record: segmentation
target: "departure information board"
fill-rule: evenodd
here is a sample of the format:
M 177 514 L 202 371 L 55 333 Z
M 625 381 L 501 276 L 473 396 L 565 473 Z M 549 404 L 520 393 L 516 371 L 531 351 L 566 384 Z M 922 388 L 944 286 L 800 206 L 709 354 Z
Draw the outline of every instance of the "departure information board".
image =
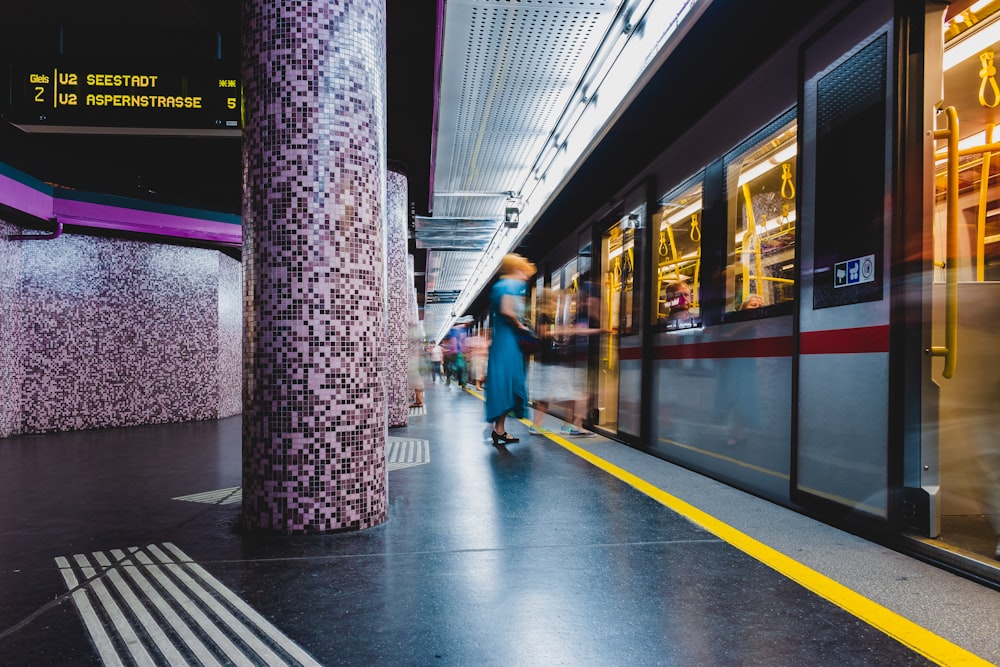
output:
M 106 66 L 36 63 L 10 66 L 11 90 L 5 114 L 7 120 L 27 131 L 50 132 L 238 135 L 241 127 L 241 87 L 237 76 L 214 63 L 198 72 L 183 72 L 159 66 Z

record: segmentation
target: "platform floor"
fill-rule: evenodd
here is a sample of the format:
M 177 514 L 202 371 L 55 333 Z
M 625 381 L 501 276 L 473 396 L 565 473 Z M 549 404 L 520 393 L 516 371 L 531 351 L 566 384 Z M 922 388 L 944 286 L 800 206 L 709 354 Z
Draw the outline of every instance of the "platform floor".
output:
M 240 419 L 0 439 L 0 665 L 201 664 L 426 665 L 852 665 L 990 664 L 1000 662 L 1000 593 L 598 436 L 571 440 L 527 434 L 526 424 L 507 422 L 521 442 L 497 449 L 487 442 L 482 403 L 473 393 L 430 385 L 424 410 L 415 410 L 407 427 L 390 430 L 389 520 L 363 532 L 297 537 L 246 535 L 239 532 Z

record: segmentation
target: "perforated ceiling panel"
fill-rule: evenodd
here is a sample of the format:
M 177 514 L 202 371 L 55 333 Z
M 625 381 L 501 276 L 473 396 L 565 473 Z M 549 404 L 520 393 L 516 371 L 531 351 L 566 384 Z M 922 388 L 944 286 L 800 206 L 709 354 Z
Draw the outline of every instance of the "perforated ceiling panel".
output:
M 435 175 L 434 216 L 480 218 L 502 214 L 503 198 L 439 196 L 435 193 L 490 193 L 519 192 L 530 174 L 530 170 L 616 13 L 619 0 L 452 0 L 447 3 L 446 26 L 443 50 L 441 97 Z
M 433 219 L 473 220 L 476 233 L 460 234 L 453 244 L 425 233 L 426 247 L 473 247 L 484 231 L 483 220 L 501 222 L 508 192 L 518 193 L 531 176 L 532 168 L 621 6 L 621 0 L 449 0 L 446 4 L 434 178 Z M 450 251 L 434 251 L 443 269 L 455 265 L 436 279 L 436 290 L 443 295 L 463 288 L 476 264 L 463 252 L 452 260 Z M 426 331 L 435 332 L 438 317 L 449 318 L 451 310 L 433 302 L 429 256 L 427 290 L 424 315 Z

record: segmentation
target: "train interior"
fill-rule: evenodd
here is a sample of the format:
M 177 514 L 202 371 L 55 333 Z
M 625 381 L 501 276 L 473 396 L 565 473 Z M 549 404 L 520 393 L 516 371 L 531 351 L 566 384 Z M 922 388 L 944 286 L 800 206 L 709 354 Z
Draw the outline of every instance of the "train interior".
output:
M 1000 2 L 978 2 L 945 23 L 945 46 L 941 69 L 942 101 L 938 107 L 937 129 L 957 130 L 959 152 L 957 165 L 949 166 L 945 141 L 937 141 L 933 179 L 933 288 L 932 307 L 935 341 L 945 341 L 952 326 L 958 349 L 953 371 L 945 374 L 945 360 L 935 360 L 932 373 L 939 392 L 939 451 L 941 475 L 940 542 L 977 554 L 1000 557 L 995 533 L 1000 532 L 1000 378 L 996 328 L 1000 318 L 1000 198 L 997 164 L 991 152 L 1000 101 L 993 56 L 1000 50 Z M 957 219 L 948 221 L 949 195 L 957 201 Z M 949 296 L 949 280 L 953 281 L 955 292 Z M 955 181 L 949 186 L 949 171 L 954 172 Z

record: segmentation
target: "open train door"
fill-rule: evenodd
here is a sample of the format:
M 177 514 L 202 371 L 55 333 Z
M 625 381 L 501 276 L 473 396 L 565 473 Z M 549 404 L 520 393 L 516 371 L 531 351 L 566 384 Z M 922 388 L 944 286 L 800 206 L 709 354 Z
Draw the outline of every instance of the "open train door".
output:
M 987 573 L 995 581 L 1000 579 L 996 559 L 1000 558 L 1000 297 L 1000 145 L 1000 86 L 994 57 L 1000 52 L 1000 12 L 994 3 L 957 2 L 946 6 L 928 2 L 926 14 L 923 104 L 920 151 L 922 159 L 923 218 L 914 235 L 923 245 L 910 252 L 923 263 L 913 274 L 920 289 L 921 323 L 920 390 L 920 448 L 907 454 L 907 471 L 913 470 L 920 499 L 926 500 L 912 528 L 934 540 L 938 558 L 958 561 L 965 570 Z
M 896 51 L 893 1 L 861 3 L 802 48 L 800 126 L 800 209 L 802 213 L 793 384 L 793 440 L 790 491 L 794 502 L 847 517 L 883 523 L 890 519 L 890 491 L 899 483 L 890 460 L 890 432 L 897 417 L 890 402 L 891 227 L 894 216 L 894 164 Z

